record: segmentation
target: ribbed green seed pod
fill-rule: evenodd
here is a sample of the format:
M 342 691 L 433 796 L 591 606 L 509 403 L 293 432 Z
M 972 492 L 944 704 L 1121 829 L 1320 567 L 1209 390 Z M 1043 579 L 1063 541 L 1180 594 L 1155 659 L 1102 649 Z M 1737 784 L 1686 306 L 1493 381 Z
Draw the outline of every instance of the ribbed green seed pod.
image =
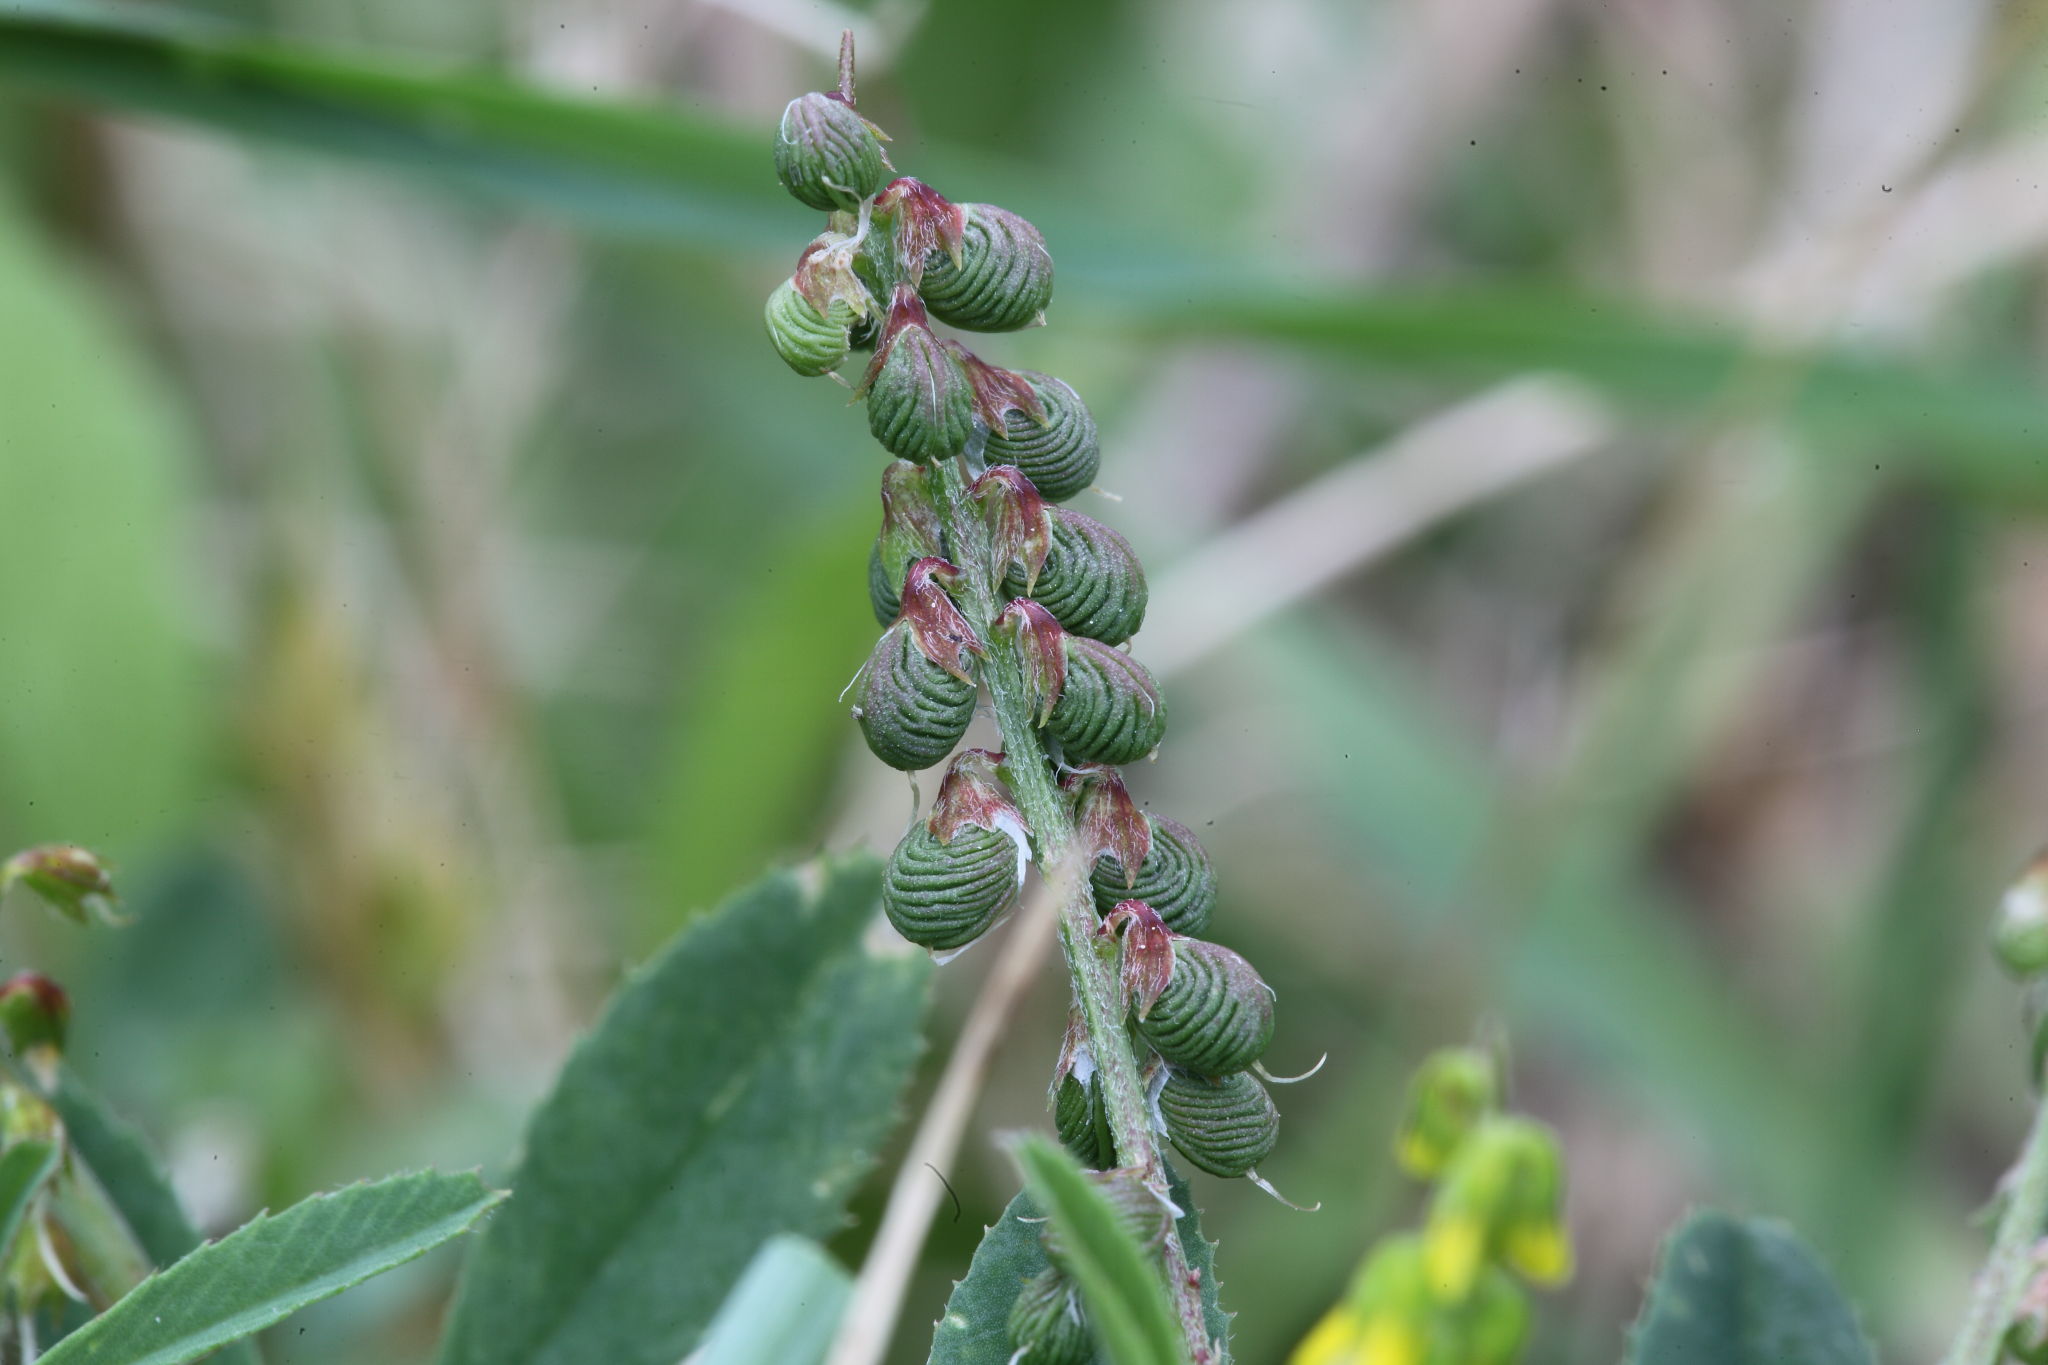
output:
M 910 942 L 938 953 L 965 947 L 989 929 L 1013 901 L 1021 879 L 1020 855 L 1016 840 L 1002 832 L 965 824 L 956 829 L 948 842 L 933 834 L 928 821 L 919 820 L 898 844 L 885 869 L 881 893 L 883 908 L 892 925 Z
M 1083 1165 L 1092 1169 L 1103 1169 L 1116 1165 L 1116 1156 L 1104 1100 L 1099 1081 L 1091 1074 L 1085 1083 L 1070 1072 L 1059 1084 L 1054 1096 L 1054 1118 L 1056 1131 L 1062 1143 Z
M 855 317 L 851 306 L 834 307 L 834 318 L 821 313 L 798 291 L 792 278 L 777 286 L 768 299 L 763 313 L 767 331 L 778 354 L 798 374 L 814 377 L 830 373 L 845 359 L 849 348 L 849 329 Z
M 778 177 L 789 192 L 807 206 L 821 211 L 852 210 L 882 186 L 890 168 L 878 131 L 847 102 L 833 94 L 810 92 L 788 103 L 778 126 L 774 157 Z
M 859 724 L 871 751 L 887 765 L 911 772 L 932 766 L 945 757 L 964 735 L 976 707 L 977 688 L 949 673 L 919 650 L 908 623 L 902 621 L 883 634 L 871 655 L 859 692 Z
M 1068 499 L 1094 483 L 1100 464 L 1099 434 L 1091 412 L 1070 385 L 1040 372 L 1021 372 L 1043 408 L 1043 420 L 1019 409 L 1008 410 L 1000 429 L 990 429 L 983 455 L 989 465 L 1011 464 L 1023 471 L 1043 497 L 1056 502 Z
M 1163 1059 L 1174 1066 L 1208 1076 L 1219 1076 L 1248 1069 L 1266 1051 L 1274 1029 L 1273 998 L 1261 977 L 1242 956 L 1223 946 L 1193 938 L 1172 940 L 1173 966 L 1167 985 L 1138 1026 L 1141 1033 Z
M 1129 639 L 1142 625 L 1148 601 L 1148 588 L 1142 565 L 1122 535 L 1100 522 L 1062 507 L 1051 509 L 1050 551 L 1028 595 L 1047 608 L 1071 635 L 1085 636 L 1113 646 Z M 1013 564 L 1005 583 L 1005 591 L 1014 597 L 1026 594 L 1026 576 Z
M 912 325 L 901 328 L 885 342 L 866 394 L 871 434 L 883 447 L 899 457 L 921 464 L 957 456 L 964 450 L 973 432 L 972 389 L 964 368 L 923 325 Z
M 879 539 L 871 548 L 868 566 L 868 585 L 871 607 L 878 623 L 886 627 L 893 622 L 901 610 L 901 574 L 891 574 L 884 559 L 882 545 Z
M 1214 1079 L 1174 1070 L 1159 1093 L 1158 1106 L 1172 1144 L 1194 1165 L 1211 1174 L 1227 1178 L 1242 1176 L 1270 1154 L 1277 1142 L 1279 1115 L 1265 1089 L 1247 1073 L 1240 1072 Z
M 1166 817 L 1145 816 L 1151 835 L 1151 848 L 1132 879 L 1127 880 L 1123 865 L 1113 853 L 1098 858 L 1090 877 L 1097 911 L 1106 915 L 1123 899 L 1145 901 L 1175 933 L 1198 937 L 1210 923 L 1217 896 L 1216 877 L 1208 855 L 1189 828 Z
M 1171 1222 L 1171 1213 L 1166 1203 L 1150 1190 L 1134 1169 L 1107 1169 L 1089 1172 L 1086 1177 L 1110 1207 L 1116 1219 L 1140 1246 L 1155 1251 L 1163 1245 Z M 1047 1254 L 1056 1267 L 1073 1270 L 1069 1260 L 1070 1247 L 1057 1221 L 1050 1221 L 1040 1226 L 1041 1238 Z
M 1121 765 L 1137 761 L 1155 749 L 1166 731 L 1166 705 L 1148 671 L 1127 654 L 1085 637 L 1066 637 L 1066 679 L 1046 728 L 1061 744 L 1065 762 Z
M 1007 1365 L 1091 1365 L 1095 1358 L 1095 1346 L 1072 1283 L 1056 1268 L 1048 1267 L 1025 1282 L 1006 1322 L 1010 1344 L 1016 1352 Z
M 958 265 L 944 248 L 928 252 L 925 259 L 920 291 L 931 314 L 952 325 L 971 331 L 998 332 L 1017 330 L 1036 323 L 1051 300 L 1053 285 L 1053 264 L 1041 233 L 1021 216 L 991 204 L 966 204 Z

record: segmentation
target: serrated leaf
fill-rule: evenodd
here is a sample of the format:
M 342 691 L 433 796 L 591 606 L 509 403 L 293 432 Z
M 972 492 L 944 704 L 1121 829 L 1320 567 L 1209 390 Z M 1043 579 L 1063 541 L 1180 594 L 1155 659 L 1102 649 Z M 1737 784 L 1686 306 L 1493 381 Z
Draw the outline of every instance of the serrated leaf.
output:
M 219 1241 L 202 1247 L 145 1282 L 41 1357 L 43 1365 L 180 1365 L 269 1326 L 296 1311 L 412 1259 L 462 1233 L 504 1196 L 486 1187 L 477 1175 L 417 1172 L 309 1198 L 276 1216 L 262 1215 Z
M 802 1237 L 778 1236 L 764 1245 L 718 1311 L 699 1351 L 691 1356 L 686 1365 L 818 1365 L 828 1352 L 853 1286 L 850 1276 L 817 1243 Z
M 1787 1229 L 1772 1223 L 1709 1212 L 1694 1215 L 1666 1242 L 1658 1274 L 1632 1336 L 1630 1365 L 1872 1365 L 1873 1357 L 1852 1310 L 1816 1257 Z
M 1186 1365 L 1187 1358 L 1156 1257 L 1147 1254 L 1110 1204 L 1086 1178 L 1078 1164 L 1062 1148 L 1040 1135 L 1028 1134 L 1017 1140 L 1013 1149 L 1028 1186 L 1062 1235 L 1063 1262 L 1079 1289 L 1098 1346 L 1114 1365 Z
M 930 964 L 921 956 L 874 957 L 861 942 L 878 904 L 880 871 L 872 857 L 826 860 L 762 880 L 695 924 L 620 990 L 533 1120 L 511 1202 L 471 1256 L 442 1359 L 450 1365 L 671 1365 L 697 1345 L 718 1306 L 764 1240 L 777 1233 L 823 1236 L 840 1225 L 844 1204 L 891 1125 L 916 1053 Z
M 1166 1163 L 1169 1191 L 1174 1202 L 1183 1212 L 1176 1225 L 1190 1270 L 1200 1276 L 1205 1327 L 1216 1350 L 1215 1365 L 1230 1365 L 1229 1337 L 1232 1315 L 1221 1307 L 1221 1286 L 1215 1266 L 1216 1244 L 1203 1235 L 1200 1224 L 1200 1214 L 1188 1183 L 1171 1164 Z
M 59 1154 L 56 1145 L 47 1142 L 23 1141 L 0 1153 L 0 1257 L 5 1257 L 11 1249 L 35 1196 L 56 1168 Z

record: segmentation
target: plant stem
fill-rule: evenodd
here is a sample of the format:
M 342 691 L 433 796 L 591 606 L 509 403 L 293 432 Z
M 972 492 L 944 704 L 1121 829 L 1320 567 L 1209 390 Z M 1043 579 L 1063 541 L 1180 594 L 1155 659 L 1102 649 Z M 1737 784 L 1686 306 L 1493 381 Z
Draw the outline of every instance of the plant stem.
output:
M 1057 902 L 1059 936 L 1092 1058 L 1099 1076 L 1118 1161 L 1137 1171 L 1162 1199 L 1168 1197 L 1165 1169 L 1151 1122 L 1149 1101 L 1128 1026 L 1109 941 L 1100 937 L 1085 853 L 1076 846 L 1071 818 L 1040 737 L 1032 698 L 1018 654 L 992 638 L 992 625 L 1002 605 L 999 587 L 1006 567 L 996 563 L 985 524 L 969 497 L 963 460 L 940 463 L 941 513 L 967 598 L 961 605 L 990 648 L 981 673 L 990 693 L 1005 752 L 1003 771 L 1034 839 L 1038 866 Z M 1206 1365 L 1217 1359 L 1207 1335 L 1198 1281 L 1192 1276 L 1176 1228 L 1169 1227 L 1164 1253 L 1165 1271 L 1192 1363 Z
M 2008 1177 L 2009 1191 L 1988 1260 L 1978 1279 L 1968 1315 L 1942 1365 L 1996 1365 L 2004 1354 L 2003 1343 L 2034 1268 L 2034 1250 L 2048 1220 L 2048 1093 L 2039 1098 L 2030 1130 L 2017 1163 Z

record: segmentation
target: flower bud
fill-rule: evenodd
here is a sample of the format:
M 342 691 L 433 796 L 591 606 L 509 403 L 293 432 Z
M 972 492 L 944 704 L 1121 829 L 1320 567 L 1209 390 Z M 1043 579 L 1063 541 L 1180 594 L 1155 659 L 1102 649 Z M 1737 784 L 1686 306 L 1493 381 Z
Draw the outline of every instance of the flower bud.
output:
M 973 433 L 972 389 L 963 366 L 930 331 L 922 304 L 909 286 L 899 286 L 864 383 L 871 435 L 892 454 L 919 464 L 956 457 L 965 449 Z
M 769 297 L 763 314 L 768 333 L 779 356 L 797 373 L 811 378 L 831 373 L 845 359 L 849 348 L 849 329 L 854 317 L 850 309 L 843 314 L 828 317 L 813 306 L 797 288 L 793 278 L 780 283 Z
M 1430 1287 L 1421 1239 L 1409 1233 L 1382 1239 L 1356 1274 L 1342 1301 L 1328 1313 L 1289 1358 L 1288 1365 L 1511 1365 L 1518 1354 L 1529 1323 L 1527 1301 L 1505 1273 L 1489 1268 L 1469 1300 L 1451 1310 L 1438 1303 Z
M 1090 878 L 1098 910 L 1105 914 L 1119 901 L 1133 898 L 1146 902 L 1177 933 L 1194 936 L 1204 932 L 1211 919 L 1217 895 L 1215 872 L 1206 852 L 1187 827 L 1172 819 L 1146 815 L 1147 851 L 1132 873 L 1116 852 L 1104 852 L 1095 863 Z
M 971 657 L 984 652 L 971 628 L 936 581 L 957 571 L 940 559 L 919 560 L 906 575 L 901 617 L 879 640 L 863 672 L 856 715 L 871 750 L 889 766 L 911 771 L 931 766 L 946 756 L 966 731 L 974 712 L 978 692 L 969 672 Z
M 1090 1365 L 1096 1358 L 1095 1345 L 1072 1282 L 1057 1268 L 1048 1267 L 1026 1281 L 1007 1319 L 1008 1340 L 1014 1352 L 1005 1365 Z
M 1215 1078 L 1171 1070 L 1156 1102 L 1170 1141 L 1195 1167 L 1225 1178 L 1243 1176 L 1271 1153 L 1278 1140 L 1279 1114 L 1265 1090 L 1248 1072 L 1238 1072 Z
M 1146 1185 L 1136 1168 L 1110 1168 L 1087 1171 L 1085 1177 L 1110 1206 L 1116 1219 L 1141 1247 L 1155 1251 L 1163 1245 L 1173 1217 L 1170 1205 Z M 1048 1256 L 1056 1267 L 1070 1270 L 1066 1240 L 1056 1222 L 1048 1222 L 1041 1227 L 1041 1238 Z
M 2003 897 L 1993 935 L 1994 950 L 2001 963 L 2015 976 L 2025 978 L 2048 973 L 2048 851 L 2039 854 Z
M 1125 538 L 1103 523 L 1064 508 L 1052 508 L 1050 547 L 1033 585 L 1013 565 L 1003 587 L 1011 595 L 1027 595 L 1047 608 L 1069 633 L 1114 645 L 1127 641 L 1142 625 L 1149 596 L 1144 570 Z
M 1242 956 L 1220 945 L 1182 936 L 1172 940 L 1173 966 L 1165 987 L 1149 1010 L 1139 1015 L 1139 1031 L 1163 1059 L 1175 1067 L 1210 1077 L 1247 1070 L 1267 1050 L 1274 1028 L 1273 997 L 1265 982 Z
M 1427 1268 L 1433 1287 L 1442 1303 L 1464 1302 L 1488 1262 L 1500 1262 L 1537 1285 L 1556 1285 L 1569 1278 L 1572 1264 L 1571 1244 L 1562 1220 L 1562 1171 L 1557 1139 L 1546 1127 L 1519 1117 L 1489 1117 L 1473 1130 L 1450 1163 L 1429 1213 L 1425 1234 Z
M 989 464 L 1008 463 L 1021 469 L 1046 499 L 1063 501 L 1093 484 L 1100 465 L 1098 430 L 1089 409 L 1074 390 L 1064 382 L 1041 373 L 1025 372 L 1022 377 L 1037 400 L 1036 412 L 1020 404 L 1007 408 L 1000 421 L 991 422 L 984 453 Z
M 880 625 L 891 625 L 901 611 L 901 586 L 910 566 L 918 560 L 943 554 L 940 522 L 928 471 L 910 462 L 897 460 L 884 469 L 881 485 L 883 522 L 869 559 L 869 587 L 871 606 Z
M 853 210 L 882 187 L 891 167 L 882 145 L 883 135 L 839 93 L 811 92 L 789 102 L 779 122 L 774 154 L 777 175 L 786 189 L 804 205 L 822 211 Z
M 67 1032 L 70 1007 L 67 995 L 54 981 L 38 973 L 24 971 L 0 986 L 0 1027 L 17 1057 L 43 1051 L 61 1053 Z
M 1065 762 L 1121 765 L 1137 761 L 1152 752 L 1164 736 L 1167 717 L 1165 703 L 1150 673 L 1132 657 L 1090 638 L 1067 636 L 1064 686 L 1047 722 L 1047 729 L 1060 742 Z
M 973 331 L 1002 333 L 1038 324 L 1052 296 L 1054 265 L 1039 231 L 1021 216 L 991 204 L 966 204 L 957 253 L 934 250 L 925 257 L 920 290 L 933 316 L 954 326 Z
M 91 852 L 77 845 L 42 845 L 18 853 L 0 865 L 0 895 L 17 882 L 57 911 L 82 924 L 89 921 L 118 922 L 114 885 L 104 864 Z
M 985 932 L 1008 910 L 1022 882 L 1029 855 L 1023 817 L 995 776 L 1002 755 L 970 749 L 957 756 L 947 772 L 930 818 L 916 822 L 894 851 L 883 875 L 882 906 L 892 925 L 909 941 L 938 954 L 964 948 Z
M 1410 1175 L 1427 1180 L 1442 1173 L 1475 1125 L 1495 1111 L 1499 1101 L 1499 1080 L 1493 1056 L 1477 1048 L 1442 1049 L 1425 1060 L 1409 1083 L 1404 1112 L 1396 1140 L 1396 1161 Z
M 1054 1095 L 1054 1119 L 1056 1132 L 1065 1148 L 1089 1169 L 1103 1169 L 1115 1165 L 1116 1155 L 1099 1078 L 1091 1067 L 1070 1072 L 1058 1082 Z

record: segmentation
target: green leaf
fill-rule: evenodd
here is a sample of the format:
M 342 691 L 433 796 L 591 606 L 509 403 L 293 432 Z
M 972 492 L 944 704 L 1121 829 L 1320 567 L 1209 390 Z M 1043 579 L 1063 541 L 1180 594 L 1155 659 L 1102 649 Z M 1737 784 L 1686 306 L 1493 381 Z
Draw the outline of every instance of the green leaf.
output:
M 1145 1252 L 1112 1207 L 1088 1181 L 1077 1163 L 1059 1146 L 1040 1135 L 1026 1134 L 1016 1142 L 1013 1150 L 1030 1188 L 1062 1235 L 1069 1272 L 1077 1284 L 1097 1341 L 1113 1365 L 1185 1365 L 1187 1358 L 1156 1259 Z
M 973 1256 L 966 1276 L 956 1282 L 935 1331 L 927 1365 L 1005 1365 L 1014 1353 L 1007 1331 L 1007 1318 L 1023 1283 L 1049 1266 L 1041 1241 L 1037 1220 L 1041 1217 L 1028 1192 L 1017 1194 L 994 1225 L 987 1229 Z
M 764 1245 L 717 1313 L 699 1352 L 692 1356 L 690 1365 L 817 1365 L 827 1354 L 852 1289 L 851 1277 L 820 1247 L 808 1239 L 786 1235 L 773 1238 Z
M 1658 1276 L 1632 1335 L 1630 1365 L 1872 1365 L 1873 1357 L 1852 1311 L 1816 1258 L 1790 1231 L 1771 1223 L 1708 1212 L 1692 1216 L 1666 1244 Z
M 443 1356 L 448 1365 L 671 1365 L 695 1346 L 723 1298 L 765 1239 L 779 1232 L 823 1236 L 839 1225 L 847 1199 L 891 1125 L 919 1042 L 930 965 L 923 956 L 875 956 L 861 942 L 877 908 L 880 872 L 872 857 L 822 861 L 764 879 L 694 925 L 620 990 L 596 1029 L 573 1056 L 530 1128 L 512 1202 L 472 1255 Z
M 1205 1327 L 1216 1348 L 1215 1365 L 1230 1365 L 1231 1355 L 1228 1348 L 1231 1322 L 1235 1315 L 1223 1311 L 1220 1300 L 1221 1286 L 1215 1266 L 1216 1244 L 1208 1240 L 1201 1231 L 1200 1213 L 1188 1182 L 1167 1162 L 1169 1191 L 1174 1203 L 1184 1211 L 1176 1225 L 1189 1268 L 1200 1277 Z
M 8 200 L 0 195 L 0 369 L 15 400 L 0 405 L 0 654 L 0 847 L 62 839 L 118 856 L 153 842 L 187 817 L 197 779 L 203 702 L 199 660 L 183 594 L 184 536 L 192 489 L 177 413 L 103 298 L 70 265 L 39 240 Z
M 59 1152 L 54 1142 L 22 1141 L 0 1154 L 0 1259 L 9 1254 L 34 1198 L 57 1167 Z
M 256 138 L 425 173 L 442 183 L 541 207 L 622 232 L 718 242 L 756 250 L 803 220 L 771 172 L 772 128 L 743 131 L 679 111 L 604 105 L 543 94 L 487 77 L 421 70 L 335 57 L 233 34 L 217 26 L 172 20 L 123 7 L 10 2 L 0 13 L 0 82 L 134 111 L 191 120 Z
M 474 1175 L 419 1171 L 306 1199 L 279 1216 L 260 1216 L 218 1242 L 202 1247 L 142 1284 L 41 1357 L 44 1365 L 180 1365 L 271 1325 L 297 1309 L 326 1298 L 414 1258 L 465 1231 L 503 1197 Z

